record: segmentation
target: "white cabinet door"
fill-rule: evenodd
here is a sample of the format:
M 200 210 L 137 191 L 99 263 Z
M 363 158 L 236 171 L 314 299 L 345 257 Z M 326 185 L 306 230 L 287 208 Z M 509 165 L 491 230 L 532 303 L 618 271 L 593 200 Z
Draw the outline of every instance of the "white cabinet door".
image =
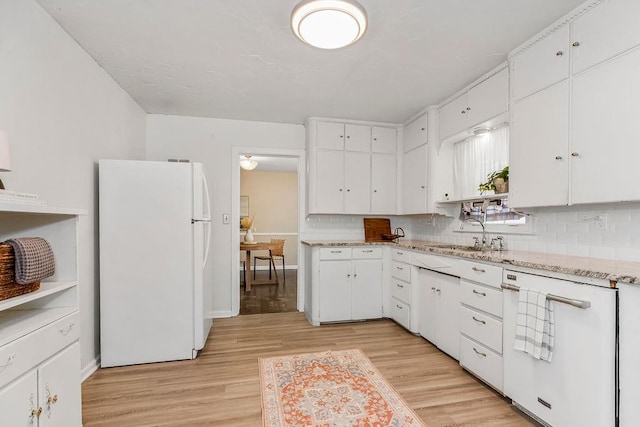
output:
M 371 159 L 369 153 L 345 152 L 344 181 L 344 213 L 362 214 L 370 212 L 371 208 L 370 204 L 371 200 L 370 192 L 371 182 Z M 337 170 L 337 164 L 333 167 Z
M 467 114 L 470 110 L 467 93 L 466 92 L 439 109 L 439 135 L 441 140 L 464 130 L 467 128 Z
M 78 341 L 48 360 L 39 367 L 38 382 L 39 405 L 44 409 L 39 419 L 39 427 L 70 427 L 82 425 L 81 410 L 80 350 Z
M 382 317 L 382 260 L 352 260 L 352 271 L 351 316 L 352 320 L 373 319 L 377 319 Z
M 637 20 L 640 15 L 640 2 L 636 0 L 612 0 L 603 2 L 578 18 L 572 23 L 571 55 L 574 75 L 592 66 L 640 44 L 640 27 Z
M 321 322 L 328 321 L 338 321 L 351 320 L 351 260 L 335 260 L 333 261 L 321 261 L 319 269 L 319 277 L 320 311 L 319 316 Z
M 320 213 L 343 213 L 344 207 L 344 152 L 338 151 L 326 151 L 318 150 L 316 154 L 316 180 L 315 178 L 316 191 L 315 212 Z
M 427 143 L 428 138 L 427 135 L 427 112 L 417 118 L 406 126 L 405 125 L 403 136 L 403 150 L 405 153 Z
M 349 124 L 345 124 L 345 134 L 346 136 L 344 149 L 348 151 L 352 151 L 369 152 L 371 148 L 371 128 L 368 126 Z
M 564 25 L 553 32 L 543 39 L 538 41 L 526 50 L 514 56 L 511 63 L 512 68 L 511 77 L 512 92 L 514 99 L 518 100 L 564 79 L 569 76 L 569 51 L 570 47 L 569 36 L 569 25 Z
M 640 418 L 640 405 L 638 405 L 638 396 L 640 396 L 640 365 L 638 361 L 640 354 L 640 312 L 640 286 L 618 283 L 619 291 L 619 361 L 620 415 L 620 426 L 633 426 Z
M 377 127 L 372 127 L 371 132 L 371 151 L 375 153 L 380 153 L 395 154 L 397 147 L 397 132 L 395 128 Z
M 403 200 L 403 214 L 418 214 L 426 212 L 427 196 L 427 145 L 424 144 L 411 151 L 404 153 L 402 170 L 403 176 L 402 188 Z
M 32 427 L 38 425 L 38 415 L 32 415 L 32 411 L 38 411 L 37 380 L 37 371 L 33 370 L 14 381 L 0 390 L 0 425 L 10 427 Z M 39 415 L 42 417 L 43 413 Z
M 420 269 L 418 282 L 419 290 L 418 288 L 419 324 L 419 331 L 420 335 L 437 346 L 437 285 L 437 273 L 428 270 Z
M 396 214 L 396 195 L 397 191 L 396 182 L 396 155 L 372 154 L 371 189 L 371 213 L 376 214 Z
M 340 150 L 344 149 L 345 144 L 344 141 L 344 126 L 342 123 L 322 122 L 317 122 L 316 126 L 317 138 L 317 148 L 322 149 L 329 149 Z
M 467 114 L 467 127 L 476 125 L 481 123 L 507 111 L 509 106 L 508 79 L 508 69 L 505 68 L 488 79 L 469 89 L 468 94 L 468 105 L 470 109 Z
M 437 280 L 437 299 L 437 344 L 439 348 L 457 360 L 459 359 L 460 349 L 460 322 L 459 318 L 460 302 L 460 278 L 437 273 L 434 273 Z
M 572 85 L 572 108 L 571 185 L 571 204 L 640 200 L 640 187 L 637 183 L 637 161 L 640 156 L 640 140 L 638 132 L 638 120 L 640 116 L 640 50 L 636 49 L 588 71 L 574 78 Z
M 510 168 L 510 202 L 513 207 L 524 207 L 566 205 L 568 201 L 568 176 L 569 88 L 568 82 L 565 81 L 515 103 L 513 107 L 510 134 L 509 160 Z

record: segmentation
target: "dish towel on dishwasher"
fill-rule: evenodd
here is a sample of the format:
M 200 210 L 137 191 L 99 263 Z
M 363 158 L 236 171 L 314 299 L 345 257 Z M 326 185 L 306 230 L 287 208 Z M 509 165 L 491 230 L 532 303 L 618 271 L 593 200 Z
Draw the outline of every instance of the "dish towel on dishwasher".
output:
M 547 294 L 526 288 L 520 288 L 519 293 L 518 311 L 514 349 L 519 350 L 531 355 L 533 358 L 550 362 L 553 354 L 554 334 L 554 320 L 553 307 L 551 301 L 547 300 Z

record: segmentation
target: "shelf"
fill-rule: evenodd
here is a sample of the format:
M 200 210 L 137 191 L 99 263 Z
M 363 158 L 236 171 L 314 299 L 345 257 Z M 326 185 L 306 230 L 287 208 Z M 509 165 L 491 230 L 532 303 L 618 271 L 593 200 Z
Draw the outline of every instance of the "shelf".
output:
M 18 203 L 4 203 L 0 202 L 0 213 L 14 213 L 37 214 L 45 214 L 68 215 L 72 216 L 83 215 L 87 215 L 88 211 L 86 209 L 72 208 L 66 208 L 46 206 L 28 204 Z
M 9 310 L 0 312 L 0 321 L 2 325 L 0 332 L 0 347 L 26 335 L 40 328 L 77 311 L 77 307 L 72 306 L 70 307 L 42 308 L 25 310 Z
M 494 200 L 508 198 L 509 193 L 499 193 L 501 194 L 481 195 L 470 197 L 457 199 L 443 200 L 436 202 L 441 205 L 445 205 L 458 204 L 466 202 L 481 202 L 487 200 Z
M 71 288 L 77 285 L 77 281 L 73 281 L 69 282 L 42 282 L 39 290 L 26 294 L 0 301 L 0 320 L 3 320 L 2 311 L 10 309 L 29 302 L 37 300 L 44 297 L 58 293 Z M 2 322 L 2 323 L 4 327 L 4 322 Z

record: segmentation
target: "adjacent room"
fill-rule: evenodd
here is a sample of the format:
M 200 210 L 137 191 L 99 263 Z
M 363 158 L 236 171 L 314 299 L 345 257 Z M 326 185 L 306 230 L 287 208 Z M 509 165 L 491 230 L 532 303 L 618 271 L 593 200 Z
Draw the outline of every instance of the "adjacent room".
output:
M 0 0 L 0 425 L 53 427 L 146 426 L 434 426 L 635 427 L 640 419 L 640 187 L 638 181 L 640 91 L 640 0 L 134 0 Z

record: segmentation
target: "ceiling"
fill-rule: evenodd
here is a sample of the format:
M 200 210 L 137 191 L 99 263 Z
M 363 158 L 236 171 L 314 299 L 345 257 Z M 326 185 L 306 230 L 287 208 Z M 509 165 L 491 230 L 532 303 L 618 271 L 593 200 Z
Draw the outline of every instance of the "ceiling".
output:
M 509 51 L 580 4 L 581 0 L 359 0 L 368 12 L 370 26 L 362 39 L 352 46 L 336 51 L 315 49 L 300 42 L 290 30 L 289 17 L 298 0 L 35 0 L 149 113 L 210 117 L 300 124 L 310 116 L 402 123 L 427 106 L 437 104 L 505 60 Z

